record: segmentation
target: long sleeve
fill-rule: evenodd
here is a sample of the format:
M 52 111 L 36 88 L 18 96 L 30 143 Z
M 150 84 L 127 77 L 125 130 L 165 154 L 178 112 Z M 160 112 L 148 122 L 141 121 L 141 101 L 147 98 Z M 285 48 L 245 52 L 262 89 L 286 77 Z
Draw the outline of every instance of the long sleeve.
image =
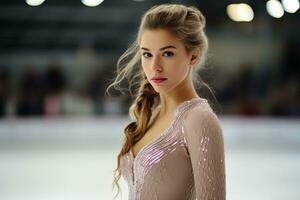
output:
M 218 118 L 212 110 L 200 109 L 196 108 L 189 112 L 184 123 L 183 128 L 186 140 L 186 145 L 191 161 L 194 179 L 195 189 L 195 195 L 197 200 L 226 200 L 226 188 L 225 165 L 225 158 L 223 134 Z

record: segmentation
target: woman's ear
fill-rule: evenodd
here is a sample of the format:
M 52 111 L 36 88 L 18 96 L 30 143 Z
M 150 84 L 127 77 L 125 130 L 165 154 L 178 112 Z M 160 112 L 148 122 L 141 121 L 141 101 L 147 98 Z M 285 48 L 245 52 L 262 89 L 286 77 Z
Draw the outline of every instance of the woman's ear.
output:
M 199 62 L 200 56 L 200 49 L 198 48 L 194 48 L 196 49 L 193 49 L 191 53 L 191 57 L 190 64 L 193 65 L 197 64 Z

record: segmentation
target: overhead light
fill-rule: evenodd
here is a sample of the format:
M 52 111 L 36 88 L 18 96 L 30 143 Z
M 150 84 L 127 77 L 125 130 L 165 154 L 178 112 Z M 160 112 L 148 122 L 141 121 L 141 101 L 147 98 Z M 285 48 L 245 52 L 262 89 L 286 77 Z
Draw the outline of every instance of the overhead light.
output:
M 31 6 L 38 6 L 42 4 L 45 0 L 26 0 L 26 3 Z
M 285 11 L 289 13 L 295 13 L 299 8 L 300 7 L 299 2 L 298 0 L 282 0 L 282 4 Z
M 284 15 L 284 11 L 281 3 L 277 0 L 270 0 L 266 3 L 266 7 L 268 14 L 269 12 L 269 15 L 275 18 L 280 18 Z
M 94 7 L 99 5 L 105 0 L 81 0 L 81 2 L 85 5 L 90 7 Z
M 252 21 L 254 17 L 254 13 L 250 5 L 243 3 L 239 3 L 241 4 L 231 4 L 227 6 L 226 10 L 229 17 L 230 18 L 234 21 L 241 22 L 247 22 Z

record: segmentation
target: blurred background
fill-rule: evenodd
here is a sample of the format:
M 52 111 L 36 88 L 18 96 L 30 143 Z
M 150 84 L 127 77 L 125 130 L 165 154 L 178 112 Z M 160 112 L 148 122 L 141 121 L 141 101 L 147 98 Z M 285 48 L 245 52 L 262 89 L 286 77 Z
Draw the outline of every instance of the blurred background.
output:
M 181 3 L 198 7 L 207 19 L 206 33 L 210 44 L 207 63 L 198 74 L 213 88 L 216 98 L 204 87 L 197 88 L 199 95 L 208 99 L 218 115 L 222 124 L 226 151 L 227 196 L 228 200 L 259 200 L 300 199 L 300 91 L 300 23 L 299 0 L 218 0 L 203 1 L 115 0 L 0 0 L 0 200 L 31 199 L 67 200 L 86 199 L 112 199 L 113 195 L 111 188 L 113 170 L 116 166 L 116 156 L 119 151 L 124 127 L 129 121 L 128 110 L 133 98 L 113 92 L 111 97 L 104 94 L 106 88 L 115 76 L 117 60 L 135 38 L 141 16 L 148 9 L 154 5 L 164 3 Z M 122 193 L 119 198 L 127 199 L 128 188 L 121 178 Z

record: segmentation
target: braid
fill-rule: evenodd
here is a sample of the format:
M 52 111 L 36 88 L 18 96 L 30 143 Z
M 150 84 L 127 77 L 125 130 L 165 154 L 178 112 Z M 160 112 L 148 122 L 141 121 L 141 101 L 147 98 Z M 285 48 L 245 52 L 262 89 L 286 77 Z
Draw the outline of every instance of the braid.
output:
M 118 155 L 118 166 L 120 165 L 120 161 L 122 156 L 128 152 L 132 147 L 135 144 L 144 136 L 147 130 L 148 123 L 151 117 L 152 113 L 152 108 L 158 98 L 158 93 L 154 90 L 152 86 L 149 82 L 145 77 L 141 82 L 140 88 L 139 88 L 137 96 L 134 102 L 130 108 L 130 116 L 134 121 L 130 123 L 125 127 L 124 132 L 125 136 L 125 140 L 120 153 Z M 118 185 L 118 181 L 120 178 L 120 170 L 118 167 L 115 171 L 115 179 L 113 183 L 114 184 Z
M 130 115 L 131 117 L 134 121 L 130 123 L 127 127 L 125 127 L 124 131 L 126 138 L 130 145 L 124 145 L 124 153 L 128 152 L 131 147 L 136 143 L 145 135 L 148 123 L 151 117 L 152 113 L 152 108 L 155 102 L 155 98 L 159 96 L 157 94 L 155 91 L 152 86 L 146 78 L 141 81 L 141 83 L 140 88 L 139 88 L 137 96 L 134 102 L 130 108 Z

